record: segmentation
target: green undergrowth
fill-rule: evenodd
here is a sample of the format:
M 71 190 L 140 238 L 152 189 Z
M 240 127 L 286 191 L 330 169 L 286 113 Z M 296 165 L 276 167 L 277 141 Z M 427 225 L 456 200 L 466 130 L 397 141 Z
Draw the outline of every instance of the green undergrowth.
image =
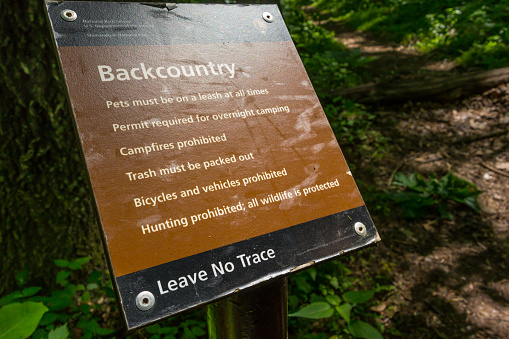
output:
M 290 336 L 298 338 L 365 338 L 382 338 L 382 333 L 387 331 L 381 323 L 381 315 L 370 309 L 391 292 L 393 288 L 390 284 L 382 285 L 387 282 L 385 277 L 373 276 L 357 271 L 368 266 L 368 261 L 363 259 L 360 255 L 345 256 L 340 260 L 335 260 L 299 273 L 290 277 L 289 282 L 289 320 Z
M 387 139 L 377 130 L 372 127 L 377 124 L 377 117 L 366 109 L 363 105 L 332 95 L 334 90 L 347 87 L 355 86 L 360 84 L 364 67 L 372 59 L 363 57 L 356 51 L 349 51 L 334 38 L 334 33 L 312 23 L 302 9 L 300 0 L 290 0 L 285 2 L 283 9 L 285 20 L 297 49 L 323 107 L 324 111 L 341 146 L 351 157 L 361 156 L 375 160 L 381 159 L 388 151 Z
M 50 290 L 35 286 L 25 286 L 26 276 L 17 278 L 19 289 L 0 298 L 0 339 L 22 338 L 47 339 L 84 338 L 106 338 L 121 337 L 125 335 L 111 282 L 108 273 L 91 269 L 89 256 L 72 260 L 54 260 L 54 266 L 58 268 L 58 274 L 54 277 L 57 288 Z M 381 338 L 381 334 L 387 330 L 379 323 L 381 316 L 369 308 L 378 303 L 376 296 L 382 297 L 390 293 L 393 289 L 385 277 L 364 275 L 363 279 L 358 279 L 358 272 L 353 271 L 367 266 L 372 258 L 366 260 L 352 256 L 348 256 L 341 260 L 332 261 L 291 276 L 289 280 L 289 325 L 291 337 L 302 338 Z M 204 309 L 202 308 L 155 324 L 138 331 L 137 336 L 152 339 L 192 339 L 205 337 L 207 333 Z
M 369 61 L 358 54 L 350 52 L 334 38 L 334 33 L 327 30 L 310 22 L 308 17 L 300 7 L 297 1 L 289 0 L 284 7 L 283 13 L 285 21 L 296 47 L 318 95 L 322 97 L 336 89 L 355 85 L 360 83 L 358 71 L 364 63 Z
M 72 130 L 71 115 L 67 109 L 48 33 L 40 2 L 29 0 L 13 6 L 15 13 L 4 12 L 3 32 L 25 25 L 16 39 L 11 38 L 2 40 L 2 60 L 4 101 L 0 121 L 3 154 L 0 180 L 2 211 L 0 248 L 4 261 L 0 272 L 5 279 L 0 294 L 10 293 L 0 299 L 0 326 L 21 323 L 24 331 L 15 337 L 52 338 L 80 337 L 91 338 L 122 336 L 122 326 L 109 275 L 97 269 L 98 241 L 84 170 L 79 159 L 78 145 Z M 347 49 L 336 40 L 333 33 L 310 22 L 300 5 L 312 4 L 335 20 L 346 22 L 354 27 L 380 34 L 393 41 L 413 45 L 424 53 L 440 53 L 463 64 L 492 68 L 507 64 L 507 30 L 502 23 L 507 21 L 507 1 L 443 1 L 358 1 L 342 0 L 307 2 L 290 0 L 282 4 L 285 20 L 328 119 L 348 161 L 364 158 L 374 167 L 390 150 L 390 141 L 382 132 L 378 115 L 360 104 L 332 95 L 336 89 L 360 85 L 366 65 L 372 60 Z M 395 328 L 385 328 L 374 307 L 393 292 L 388 271 L 378 276 L 371 276 L 373 257 L 365 250 L 293 275 L 289 279 L 289 325 L 291 337 L 332 339 L 353 337 L 370 338 L 394 334 Z M 388 215 L 397 207 L 405 217 L 424 217 L 437 214 L 450 219 L 452 204 L 463 204 L 475 209 L 476 189 L 453 176 L 424 178 L 418 174 L 407 176 L 397 174 L 390 191 L 384 192 L 364 184 L 364 196 L 372 213 Z M 153 339 L 196 338 L 207 336 L 204 309 L 168 319 L 142 330 L 140 336 Z M 90 253 L 95 259 L 51 260 L 83 252 Z M 18 60 L 8 57 L 17 54 Z M 1 326 L 0 333 L 7 333 Z
M 108 273 L 101 270 L 101 253 L 85 171 L 79 155 L 79 145 L 73 130 L 71 115 L 68 109 L 41 1 L 26 0 L 13 4 L 3 12 L 1 29 L 5 37 L 1 43 L 2 92 L 3 96 L 0 130 L 2 137 L 0 171 L 1 228 L 0 249 L 3 260 L 0 271 L 3 278 L 0 291 L 0 338 L 106 338 L 122 336 L 121 318 Z M 383 153 L 385 142 L 375 130 L 376 118 L 361 105 L 331 96 L 333 90 L 361 83 L 359 73 L 370 60 L 348 51 L 334 39 L 333 33 L 310 23 L 296 3 L 289 1 L 284 7 L 285 18 L 300 55 L 342 147 L 378 159 Z M 364 322 L 382 333 L 384 329 L 377 325 L 375 316 L 366 309 L 383 292 L 376 284 L 364 285 L 343 279 L 343 270 L 330 271 L 314 268 L 317 285 L 312 287 L 313 300 L 302 295 L 302 277 L 290 278 L 291 311 L 316 302 L 327 302 L 336 322 L 326 333 L 342 336 L 363 331 Z M 200 310 L 177 316 L 142 330 L 139 335 L 148 338 L 196 338 L 206 336 L 205 310 Z M 374 295 L 369 301 L 354 304 L 346 292 L 373 291 Z M 351 323 L 345 320 L 345 313 L 338 313 L 337 306 L 351 304 Z M 328 281 L 341 281 L 341 286 L 330 291 L 322 286 Z M 61 257 L 77 257 L 85 254 L 91 257 L 72 260 L 52 260 Z M 317 333 L 317 328 L 312 325 L 301 333 Z M 291 326 L 307 320 L 294 317 Z
M 334 132 L 343 151 L 347 155 L 347 160 L 361 157 L 375 165 L 377 161 L 382 159 L 387 155 L 390 150 L 389 139 L 383 135 L 377 126 L 378 118 L 376 114 L 372 113 L 362 105 L 340 97 L 338 97 L 323 106 L 325 113 Z
M 433 53 L 439 57 L 455 61 L 462 65 L 469 66 L 476 66 L 488 69 L 509 66 L 509 29 L 507 25 L 509 18 L 509 0 L 475 0 L 471 1 L 453 0 L 436 1 L 418 0 L 357 0 L 318 0 L 313 2 L 308 1 L 326 17 L 338 22 L 343 22 L 356 29 L 371 32 L 392 42 L 413 46 L 422 53 Z
M 480 211 L 477 201 L 477 196 L 481 193 L 474 184 L 449 173 L 440 178 L 434 175 L 430 175 L 427 179 L 418 173 L 413 173 L 408 176 L 402 173 L 396 173 L 392 185 L 400 189 L 396 191 L 387 193 L 388 198 L 395 202 L 401 208 L 403 217 L 408 219 L 423 218 L 437 213 L 442 218 L 453 219 L 452 211 L 455 204 L 465 205 L 478 212 Z
M 51 278 L 56 272 L 51 262 L 52 258 L 90 255 L 97 266 L 101 264 L 100 240 L 96 225 L 86 170 L 80 159 L 79 141 L 75 136 L 71 113 L 68 108 L 63 83 L 51 41 L 42 1 L 25 0 L 2 5 L 0 28 L 3 38 L 0 42 L 0 70 L 2 98 L 0 120 L 0 151 L 2 158 L 0 165 L 0 252 L 3 261 L 0 267 L 0 275 L 7 278 L 0 286 L 0 294 L 12 292 L 16 287 L 13 277 L 26 268 L 31 272 L 30 281 L 34 285 L 52 288 L 54 283 Z M 360 150 L 369 157 L 378 158 L 384 153 L 385 143 L 380 134 L 371 128 L 376 122 L 376 118 L 362 107 L 331 96 L 333 90 L 361 83 L 359 74 L 369 59 L 348 51 L 334 39 L 333 33 L 311 23 L 295 0 L 282 3 L 285 19 L 326 113 L 342 146 L 353 153 Z
M 53 260 L 58 272 L 55 278 L 56 288 L 50 290 L 35 286 L 25 287 L 26 277 L 18 277 L 18 289 L 11 293 L 0 298 L 0 339 L 21 339 L 29 337 L 35 339 L 96 338 L 109 338 L 125 336 L 120 313 L 117 306 L 115 294 L 108 272 L 92 270 L 89 264 L 90 258 L 86 257 L 73 260 Z M 205 314 L 203 310 L 196 310 L 158 323 L 141 330 L 136 334 L 144 338 L 157 339 L 193 339 L 206 337 L 206 329 Z

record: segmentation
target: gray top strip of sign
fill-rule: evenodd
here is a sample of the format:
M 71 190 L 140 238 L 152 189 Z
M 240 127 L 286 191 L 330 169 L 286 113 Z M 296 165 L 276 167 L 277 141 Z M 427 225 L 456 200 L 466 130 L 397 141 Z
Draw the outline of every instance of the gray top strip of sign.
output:
M 186 44 L 259 42 L 268 41 L 289 41 L 291 38 L 276 5 L 256 5 L 178 4 L 172 9 L 156 7 L 139 3 L 123 3 L 66 1 L 62 2 L 46 1 L 47 9 L 56 41 L 58 46 L 116 46 L 139 45 L 163 45 Z M 76 19 L 72 21 L 63 20 L 61 13 L 66 10 L 70 10 L 76 12 Z M 272 13 L 273 21 L 269 22 L 263 19 L 263 12 Z M 212 10 L 211 6 L 220 6 L 221 10 Z

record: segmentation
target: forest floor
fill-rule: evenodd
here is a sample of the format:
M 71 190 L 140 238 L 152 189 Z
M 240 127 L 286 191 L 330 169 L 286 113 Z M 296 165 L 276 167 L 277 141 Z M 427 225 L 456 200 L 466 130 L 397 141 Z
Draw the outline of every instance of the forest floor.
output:
M 379 190 L 389 189 L 395 172 L 443 175 L 451 171 L 457 176 L 475 184 L 482 193 L 478 197 L 481 213 L 458 205 L 452 212 L 454 219 L 417 219 L 409 221 L 396 217 L 387 218 L 374 213 L 373 217 L 382 239 L 381 243 L 370 255 L 370 273 L 374 275 L 387 274 L 396 289 L 372 309 L 381 314 L 381 321 L 386 328 L 396 328 L 405 338 L 509 338 L 509 188 L 509 83 L 482 93 L 450 102 L 409 102 L 405 104 L 370 106 L 366 109 L 378 116 L 380 132 L 390 140 L 390 152 L 372 172 L 363 173 L 361 169 L 370 167 L 369 160 L 346 159 L 355 164 L 359 176 Z M 433 79 L 469 71 L 448 60 L 439 60 L 423 55 L 409 48 L 384 42 L 364 32 L 354 31 L 343 25 L 332 22 L 320 22 L 322 26 L 336 33 L 336 39 L 350 49 L 359 49 L 363 56 L 376 58 L 368 66 L 374 80 L 404 81 L 408 79 Z

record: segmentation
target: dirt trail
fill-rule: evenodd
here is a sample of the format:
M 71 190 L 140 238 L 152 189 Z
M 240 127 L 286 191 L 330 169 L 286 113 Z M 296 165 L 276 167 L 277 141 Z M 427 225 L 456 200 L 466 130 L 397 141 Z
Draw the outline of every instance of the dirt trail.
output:
M 443 219 L 421 219 L 410 221 L 399 219 L 386 220 L 374 215 L 383 241 L 372 256 L 379 262 L 372 262 L 373 274 L 390 274 L 397 289 L 375 309 L 382 314 L 384 326 L 394 326 L 407 338 L 509 338 L 509 166 L 509 84 L 460 101 L 443 103 L 430 102 L 412 103 L 397 106 L 371 107 L 367 108 L 379 116 L 382 132 L 392 140 L 392 151 L 377 170 L 378 174 L 371 179 L 380 190 L 387 189 L 394 172 L 434 174 L 441 175 L 451 171 L 456 175 L 472 182 L 483 192 L 479 197 L 481 214 L 459 206 L 453 211 L 454 221 Z M 325 27 L 336 32 L 336 38 L 348 48 L 360 50 L 364 56 L 377 57 L 370 65 L 375 79 L 398 81 L 405 78 L 439 77 L 464 70 L 447 60 L 434 60 L 405 47 L 383 43 L 365 33 L 354 31 L 336 23 L 324 23 Z M 356 164 L 359 168 L 366 168 L 367 164 Z
M 423 55 L 412 49 L 402 45 L 393 44 L 375 39 L 367 33 L 358 31 L 353 31 L 345 25 L 332 22 L 326 22 L 323 27 L 335 32 L 337 40 L 349 49 L 361 51 L 363 56 L 376 59 L 368 65 L 371 71 L 379 77 L 386 77 L 403 78 L 409 76 L 414 77 L 438 77 L 442 75 L 446 75 L 461 68 L 456 64 L 448 60 L 436 60 L 428 55 Z

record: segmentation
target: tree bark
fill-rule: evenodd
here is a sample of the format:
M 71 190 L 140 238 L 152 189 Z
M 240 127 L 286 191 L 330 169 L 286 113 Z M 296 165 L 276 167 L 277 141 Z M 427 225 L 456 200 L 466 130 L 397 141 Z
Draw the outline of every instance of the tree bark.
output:
M 452 100 L 469 95 L 483 92 L 500 84 L 509 82 L 509 67 L 486 71 L 474 72 L 461 75 L 457 75 L 443 79 L 423 81 L 412 81 L 400 83 L 381 82 L 333 91 L 333 95 L 354 99 L 359 102 L 364 103 L 393 103 L 411 101 L 429 101 Z

